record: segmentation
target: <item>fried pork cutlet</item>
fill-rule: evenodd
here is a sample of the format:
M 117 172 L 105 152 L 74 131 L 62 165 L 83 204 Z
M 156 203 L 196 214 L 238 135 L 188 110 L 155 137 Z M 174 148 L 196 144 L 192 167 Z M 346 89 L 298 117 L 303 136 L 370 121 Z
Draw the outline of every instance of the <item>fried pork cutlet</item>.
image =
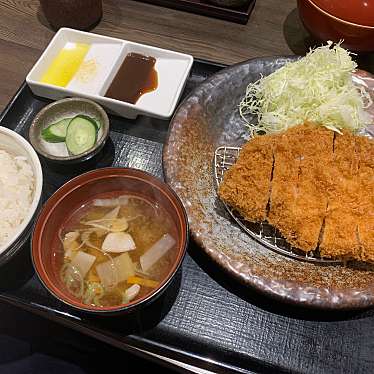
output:
M 273 139 L 268 137 L 257 137 L 243 147 L 240 153 L 240 156 L 236 163 L 225 173 L 224 181 L 219 188 L 219 194 L 220 198 L 240 213 L 246 220 L 256 222 L 266 220 L 266 209 L 269 198 L 270 190 L 271 175 L 273 167 Z
M 359 164 L 358 169 L 359 201 L 358 235 L 362 259 L 374 262 L 374 141 L 361 137 L 356 137 L 356 151 L 358 155 Z
M 374 141 L 347 133 L 341 135 L 324 128 L 308 123 L 288 130 L 280 134 L 255 137 L 244 146 L 235 165 L 226 173 L 218 191 L 220 198 L 237 211 L 246 219 L 253 222 L 267 221 L 277 228 L 291 245 L 303 251 L 308 252 L 317 249 L 325 257 L 374 261 Z
M 295 202 L 297 195 L 297 190 L 300 162 L 300 148 L 291 146 L 294 144 L 286 134 L 280 134 L 282 135 L 270 137 L 274 139 L 274 159 L 273 178 L 270 183 L 271 185 L 271 190 L 269 202 L 270 210 L 268 214 L 267 220 L 292 242 L 295 238 L 294 225 L 294 212 Z M 295 139 L 299 138 L 299 134 L 295 132 Z
M 297 126 L 279 136 L 275 144 L 275 160 L 272 184 L 272 191 L 270 201 L 270 211 L 267 220 L 283 234 L 292 245 L 307 252 L 313 250 L 317 247 L 323 221 L 326 213 L 327 197 L 322 188 L 325 182 L 323 171 L 326 165 L 330 164 L 333 144 L 333 133 L 322 128 L 317 128 L 313 125 Z
M 341 135 L 336 135 L 334 143 L 333 162 L 329 168 L 332 181 L 330 188 L 328 190 L 328 205 L 323 232 L 323 237 L 320 246 L 320 252 L 322 256 L 330 257 L 355 258 L 359 258 L 359 245 L 357 232 L 358 226 L 359 187 L 358 182 L 358 158 L 356 152 L 355 139 L 356 137 L 348 133 Z

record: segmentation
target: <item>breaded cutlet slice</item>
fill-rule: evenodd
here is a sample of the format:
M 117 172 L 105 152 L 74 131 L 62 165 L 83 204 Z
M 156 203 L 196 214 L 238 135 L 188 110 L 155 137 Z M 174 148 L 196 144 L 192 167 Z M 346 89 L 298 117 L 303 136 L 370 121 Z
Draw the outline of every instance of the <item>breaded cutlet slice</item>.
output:
M 358 174 L 359 194 L 359 202 L 358 235 L 360 246 L 362 260 L 374 262 L 374 140 L 363 137 L 356 137 L 356 150 L 359 160 Z
M 273 137 L 261 136 L 257 136 L 248 142 L 242 149 L 237 161 L 225 174 L 222 182 L 219 187 L 218 192 L 220 198 L 229 205 L 240 213 L 247 220 L 253 222 L 264 221 L 266 218 L 266 213 L 270 190 L 270 186 L 273 164 Z
M 296 199 L 294 205 L 295 224 L 294 222 L 295 238 L 292 244 L 296 247 L 307 252 L 316 249 L 318 245 L 324 220 L 325 218 L 328 199 L 325 189 L 329 182 L 329 175 L 328 171 L 331 167 L 333 156 L 333 145 L 334 133 L 326 128 L 313 126 L 305 128 L 299 145 L 300 149 L 300 158 L 299 173 Z
M 330 130 L 310 124 L 306 124 L 301 126 L 297 126 L 278 136 L 274 149 L 275 160 L 273 173 L 272 188 L 268 221 L 280 231 L 290 244 L 304 251 L 309 252 L 317 247 L 320 233 L 326 210 L 327 202 L 327 197 L 324 191 L 325 180 L 321 180 L 322 171 L 331 163 L 332 156 L 333 134 Z
M 345 211 L 340 209 L 333 209 L 329 208 L 328 211 L 323 232 L 323 238 L 319 247 L 320 255 L 326 258 L 355 259 L 359 259 L 359 249 L 357 237 L 357 221 L 353 215 L 349 211 Z
M 293 131 L 295 137 L 291 140 L 287 133 L 282 133 L 277 136 L 274 145 L 274 161 L 273 176 L 271 185 L 270 206 L 267 219 L 268 222 L 279 230 L 286 239 L 292 244 L 296 241 L 295 230 L 295 219 L 294 204 L 296 200 L 300 162 L 300 150 L 294 147 L 295 141 L 303 135 L 299 128 L 298 131 Z
M 374 262 L 374 217 L 372 214 L 369 216 L 364 218 L 359 221 L 358 232 L 359 239 L 361 252 L 360 255 L 360 259 L 364 261 Z
M 356 151 L 355 136 L 345 131 L 343 135 L 335 134 L 333 162 L 330 173 L 332 183 L 330 188 L 327 190 L 328 198 L 328 205 L 322 239 L 319 247 L 320 253 L 323 257 L 333 257 L 351 259 L 359 259 L 360 255 L 358 236 L 358 218 L 359 196 L 358 192 L 359 188 L 358 181 L 358 159 Z

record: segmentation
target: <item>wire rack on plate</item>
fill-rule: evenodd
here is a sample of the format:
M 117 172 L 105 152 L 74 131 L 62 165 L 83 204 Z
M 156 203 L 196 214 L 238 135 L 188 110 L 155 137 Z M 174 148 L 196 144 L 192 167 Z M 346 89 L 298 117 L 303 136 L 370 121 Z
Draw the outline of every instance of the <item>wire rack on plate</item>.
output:
M 291 246 L 279 232 L 279 231 L 269 224 L 265 222 L 257 222 L 255 223 L 246 221 L 234 210 L 230 208 L 227 204 L 223 203 L 232 217 L 246 233 L 266 247 L 280 254 L 296 259 L 315 263 L 334 264 L 340 263 L 343 261 L 322 258 L 317 253 L 311 252 L 307 253 Z M 221 146 L 216 149 L 214 159 L 214 169 L 216 185 L 218 187 L 222 180 L 225 172 L 235 163 L 239 155 L 241 148 L 239 147 L 235 147 Z

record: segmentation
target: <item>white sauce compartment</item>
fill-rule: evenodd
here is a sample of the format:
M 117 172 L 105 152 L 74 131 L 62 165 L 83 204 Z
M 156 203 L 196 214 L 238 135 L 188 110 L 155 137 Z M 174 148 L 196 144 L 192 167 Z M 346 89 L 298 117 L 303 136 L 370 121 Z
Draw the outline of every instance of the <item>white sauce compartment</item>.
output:
M 193 56 L 145 45 L 61 27 L 28 75 L 26 81 L 34 94 L 56 100 L 67 97 L 84 97 L 96 101 L 109 111 L 117 115 L 129 118 L 135 118 L 141 114 L 159 118 L 168 118 L 172 115 L 187 79 L 193 62 Z M 155 68 L 158 74 L 158 86 L 156 90 L 145 94 L 134 104 L 129 103 L 105 97 L 104 96 L 127 54 L 133 52 L 156 58 Z M 90 44 L 90 48 L 77 72 L 66 86 L 62 87 L 40 82 L 42 76 L 63 47 L 69 42 Z

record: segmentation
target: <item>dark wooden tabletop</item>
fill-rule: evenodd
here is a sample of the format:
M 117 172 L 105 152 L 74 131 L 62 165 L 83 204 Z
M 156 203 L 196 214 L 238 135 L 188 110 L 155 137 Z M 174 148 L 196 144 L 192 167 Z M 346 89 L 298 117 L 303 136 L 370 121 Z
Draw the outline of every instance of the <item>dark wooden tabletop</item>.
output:
M 103 19 L 92 31 L 97 33 L 161 47 L 191 54 L 195 57 L 228 64 L 232 64 L 254 57 L 273 55 L 304 54 L 313 43 L 298 17 L 296 0 L 257 0 L 248 23 L 244 25 L 161 7 L 131 0 L 103 0 Z M 0 110 L 2 110 L 13 95 L 54 34 L 43 15 L 38 0 L 0 0 Z M 373 72 L 374 66 L 374 54 L 363 57 L 362 65 Z
M 104 13 L 102 20 L 92 31 L 101 34 L 148 44 L 191 54 L 195 57 L 230 64 L 258 56 L 303 53 L 308 42 L 308 35 L 302 26 L 297 15 L 296 0 L 257 0 L 254 10 L 247 25 L 242 25 L 226 21 L 170 9 L 135 1 L 125 0 L 103 0 Z M 25 78 L 28 72 L 49 42 L 54 33 L 46 21 L 41 11 L 38 0 L 0 0 L 0 110 L 2 110 Z
M 242 25 L 129 0 L 103 0 L 104 12 L 102 20 L 92 31 L 101 34 L 111 36 L 191 54 L 195 57 L 227 64 L 232 64 L 254 57 L 272 55 L 304 54 L 314 42 L 303 27 L 299 19 L 296 7 L 296 0 L 257 0 L 254 10 L 247 25 Z M 339 372 L 344 366 L 349 367 L 350 372 L 363 373 L 373 366 L 371 353 L 373 345 L 372 314 L 355 317 L 351 320 L 337 320 L 329 324 L 322 320 L 315 323 L 304 316 L 292 318 L 286 313 L 277 316 L 273 310 L 240 301 L 240 305 L 249 317 L 241 322 L 244 330 L 246 326 L 257 326 L 257 330 L 248 329 L 241 334 L 236 344 L 247 344 L 257 366 L 257 358 L 283 368 L 282 372 L 289 372 L 293 368 L 295 372 L 321 372 L 320 367 L 331 368 L 330 372 Z M 0 111 L 4 108 L 24 80 L 27 74 L 55 33 L 50 27 L 41 13 L 38 0 L 0 0 Z M 360 57 L 360 65 L 374 73 L 374 54 Z M 205 275 L 201 284 L 207 284 L 210 278 L 190 261 L 188 265 L 195 271 L 192 281 L 197 279 L 197 273 Z M 231 295 L 224 287 L 217 286 L 222 300 L 228 299 Z M 208 305 L 210 299 L 207 289 L 202 286 L 198 290 Z M 232 332 L 228 326 L 224 326 L 228 342 L 232 337 Z M 185 309 L 183 304 L 175 313 L 188 313 L 190 309 Z M 309 350 L 303 350 L 303 342 L 309 343 Z M 215 334 L 212 328 L 205 337 L 209 337 Z M 174 322 L 172 314 L 166 323 Z M 25 111 L 31 110 L 27 105 L 22 105 Z M 152 339 L 152 331 L 145 337 Z M 153 144 L 161 147 L 161 143 L 151 142 Z M 170 340 L 170 334 L 165 336 L 165 340 Z M 203 307 L 196 306 L 197 311 Z

